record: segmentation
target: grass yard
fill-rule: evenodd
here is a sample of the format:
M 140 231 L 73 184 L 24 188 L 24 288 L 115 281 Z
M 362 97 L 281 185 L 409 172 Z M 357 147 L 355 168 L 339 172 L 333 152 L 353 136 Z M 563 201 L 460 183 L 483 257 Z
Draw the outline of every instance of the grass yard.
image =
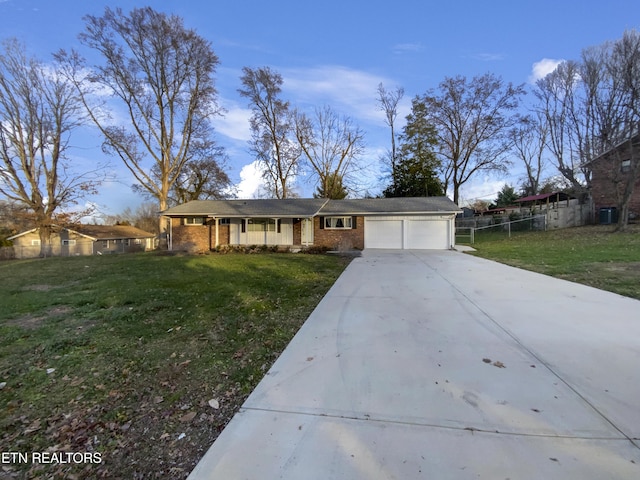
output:
M 185 478 L 349 262 L 346 258 L 323 255 L 286 254 L 177 256 L 140 254 L 11 261 L 0 263 L 0 452 L 20 452 L 32 456 L 32 452 L 99 452 L 101 463 L 70 464 L 2 463 L 0 478 L 107 478 L 112 479 Z
M 516 233 L 510 238 L 500 235 L 485 236 L 472 246 L 477 249 L 476 255 L 514 266 L 588 285 L 640 300 L 640 226 L 632 226 L 628 232 L 614 234 L 612 226 L 585 226 L 581 227 L 541 232 Z

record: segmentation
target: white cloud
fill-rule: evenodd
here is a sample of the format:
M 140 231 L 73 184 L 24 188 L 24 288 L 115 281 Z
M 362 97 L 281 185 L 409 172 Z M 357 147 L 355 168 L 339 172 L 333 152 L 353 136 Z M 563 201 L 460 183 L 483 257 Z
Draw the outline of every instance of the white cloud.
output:
M 400 54 L 418 52 L 424 50 L 424 46 L 419 43 L 400 43 L 402 44 L 397 44 L 393 46 L 392 50 L 394 54 Z
M 236 187 L 237 191 L 237 197 L 243 199 L 256 198 L 260 193 L 263 188 L 264 182 L 262 173 L 262 169 L 258 161 L 255 161 L 244 166 L 239 173 L 240 181 Z
M 215 130 L 219 133 L 235 140 L 248 141 L 251 137 L 250 125 L 249 121 L 252 114 L 250 109 L 237 106 L 234 102 L 223 106 L 226 111 L 223 116 L 216 117 L 212 120 Z
M 393 85 L 393 81 L 380 76 L 342 66 L 328 65 L 305 69 L 287 69 L 282 72 L 284 83 L 282 89 L 292 93 L 297 103 L 301 103 L 320 107 L 325 104 L 329 105 L 340 114 L 344 113 L 356 119 L 382 121 L 384 115 L 378 108 L 376 103 L 378 86 L 381 82 L 386 85 Z
M 473 58 L 477 60 L 488 62 L 489 61 L 499 61 L 504 59 L 505 58 L 504 54 L 498 53 L 479 53 L 474 55 L 473 54 Z
M 547 75 L 555 70 L 559 64 L 565 60 L 559 59 L 554 59 L 544 58 L 537 62 L 533 63 L 532 68 L 532 72 L 529 78 L 529 83 L 534 84 L 538 80 L 543 78 Z
M 494 201 L 500 191 L 507 182 L 504 180 L 497 180 L 485 177 L 486 178 L 479 178 L 466 184 L 461 187 L 459 202 L 460 206 L 465 206 L 479 200 Z M 453 199 L 453 191 L 448 191 L 446 195 Z

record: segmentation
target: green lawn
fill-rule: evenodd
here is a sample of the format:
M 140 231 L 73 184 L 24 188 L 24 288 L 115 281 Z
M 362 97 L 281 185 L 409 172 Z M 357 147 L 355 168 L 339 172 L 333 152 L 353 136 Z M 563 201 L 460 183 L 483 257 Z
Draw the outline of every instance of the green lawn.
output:
M 101 452 L 101 464 L 3 465 L 6 475 L 29 478 L 185 478 L 348 263 L 345 258 L 323 255 L 286 254 L 173 256 L 154 254 L 141 254 L 10 261 L 0 263 L 0 416 L 1 452 Z
M 611 226 L 586 226 L 581 227 L 543 232 L 530 232 L 516 233 L 510 238 L 495 234 L 481 238 L 472 246 L 477 249 L 476 255 L 511 265 L 592 286 L 638 299 L 640 299 L 640 228 L 635 226 L 625 233 L 614 233 Z

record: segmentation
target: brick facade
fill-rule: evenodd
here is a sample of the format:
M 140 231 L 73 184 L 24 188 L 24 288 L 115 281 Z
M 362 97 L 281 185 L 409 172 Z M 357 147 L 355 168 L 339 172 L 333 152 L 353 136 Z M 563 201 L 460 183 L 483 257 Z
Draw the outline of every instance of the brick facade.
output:
M 212 248 L 210 233 L 211 231 L 210 226 L 205 224 L 206 225 L 172 225 L 171 234 L 172 232 L 172 245 L 174 249 L 193 251 L 206 251 Z
M 619 203 L 623 191 L 626 185 L 629 173 L 623 172 L 621 165 L 621 158 L 615 154 L 607 157 L 602 157 L 592 163 L 592 171 L 591 192 L 594 205 L 594 209 L 597 221 L 599 212 L 601 208 L 606 208 L 615 207 L 619 209 Z M 629 203 L 629 212 L 631 216 L 636 218 L 640 217 L 640 178 L 635 183 L 634 191 Z
M 320 228 L 320 222 L 325 217 L 314 217 L 314 246 L 321 246 L 336 250 L 354 249 L 364 249 L 364 216 L 355 217 L 356 228 L 348 229 L 332 229 Z
M 179 224 L 182 220 L 174 217 L 172 227 L 172 248 L 177 250 L 198 251 L 205 251 L 215 248 L 216 243 L 215 232 L 215 224 L 213 220 L 208 220 L 202 225 L 189 225 Z M 355 217 L 356 228 L 348 229 L 320 229 L 321 216 L 313 218 L 314 226 L 314 240 L 313 245 L 334 249 L 364 249 L 364 217 Z M 230 225 L 218 225 L 218 245 L 230 245 Z M 293 245 L 301 245 L 302 227 L 302 221 L 297 219 L 293 221 Z
M 215 220 L 208 220 L 202 225 L 187 225 L 179 224 L 181 219 L 173 218 L 172 233 L 173 237 L 172 242 L 174 249 L 193 251 L 205 251 L 215 248 L 216 244 Z M 230 225 L 218 225 L 218 245 L 228 245 L 230 242 Z

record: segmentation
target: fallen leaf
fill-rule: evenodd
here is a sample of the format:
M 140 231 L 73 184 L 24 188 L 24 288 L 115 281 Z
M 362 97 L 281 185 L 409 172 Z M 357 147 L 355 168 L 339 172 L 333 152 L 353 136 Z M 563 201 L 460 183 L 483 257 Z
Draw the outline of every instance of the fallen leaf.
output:
M 160 403 L 162 403 L 164 400 L 165 399 L 161 396 L 156 396 L 155 398 L 154 396 L 153 403 L 157 404 Z
M 190 412 L 180 417 L 179 421 L 185 423 L 190 422 L 195 418 L 196 414 L 196 412 Z
M 494 364 L 493 365 L 499 368 L 506 368 L 506 366 L 500 361 L 496 361 L 492 363 Z
M 25 435 L 36 431 L 40 429 L 41 427 L 40 419 L 37 419 L 31 423 L 24 431 Z
M 54 368 L 47 368 L 46 371 L 47 375 L 48 374 L 54 373 L 56 369 Z
M 485 363 L 490 363 L 492 362 L 491 359 L 487 358 L 483 358 L 482 361 Z
M 220 408 L 219 401 L 216 399 L 210 399 L 208 402 L 209 406 L 216 410 Z

